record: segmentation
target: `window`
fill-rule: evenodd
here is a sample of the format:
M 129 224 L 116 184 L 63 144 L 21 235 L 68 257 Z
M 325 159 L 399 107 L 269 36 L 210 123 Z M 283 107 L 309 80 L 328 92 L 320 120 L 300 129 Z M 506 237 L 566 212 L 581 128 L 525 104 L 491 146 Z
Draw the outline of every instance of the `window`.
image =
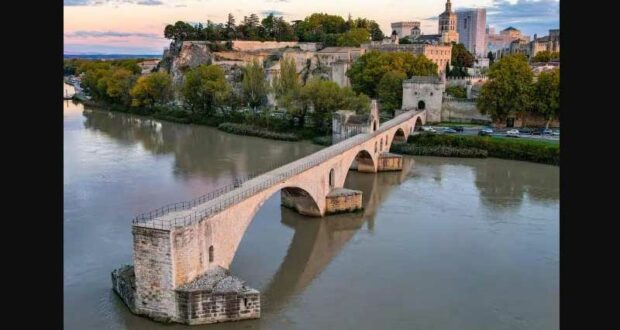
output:
M 383 138 L 381 138 L 380 145 L 380 151 L 384 150 L 383 149 Z
M 214 260 L 214 248 L 215 247 L 211 246 L 209 248 L 209 262 L 213 262 Z
M 329 179 L 328 177 L 330 189 L 334 187 L 335 179 L 335 173 L 334 169 L 331 169 L 329 173 Z
M 377 150 L 377 142 L 375 142 L 375 151 L 374 151 L 376 154 Z

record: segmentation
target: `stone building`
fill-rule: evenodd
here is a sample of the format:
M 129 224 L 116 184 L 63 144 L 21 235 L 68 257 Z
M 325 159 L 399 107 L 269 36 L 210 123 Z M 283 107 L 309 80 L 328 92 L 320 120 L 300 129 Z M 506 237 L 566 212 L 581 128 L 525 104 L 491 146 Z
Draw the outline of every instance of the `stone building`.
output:
M 478 57 L 486 56 L 486 47 L 487 49 L 485 28 L 486 24 L 486 9 L 482 8 L 475 8 L 473 9 L 460 10 L 456 12 L 457 18 L 457 30 L 459 37 L 459 42 L 464 44 L 465 48 L 473 54 Z
M 341 87 L 351 87 L 350 79 L 346 76 L 346 73 L 355 61 L 366 52 L 366 49 L 354 47 L 327 47 L 317 52 L 318 62 L 320 66 L 330 68 L 327 73 L 329 80 L 337 83 Z
M 439 67 L 437 73 L 440 75 L 444 73 L 446 66 L 446 64 L 450 62 L 452 46 L 444 44 L 417 43 L 411 44 L 376 44 L 368 43 L 366 44 L 362 44 L 361 47 L 370 50 L 375 50 L 383 52 L 409 52 L 416 56 L 423 54 Z
M 403 97 L 401 110 L 396 110 L 396 115 L 409 110 L 427 110 L 426 119 L 427 122 L 441 122 L 441 115 L 443 95 L 445 88 L 445 82 L 438 77 L 426 76 L 414 76 L 409 79 L 403 81 Z
M 399 39 L 400 38 L 408 37 L 411 33 L 412 29 L 416 28 L 419 30 L 420 26 L 420 22 L 416 21 L 400 21 L 402 22 L 397 22 L 391 23 L 391 27 L 393 32 L 395 32 Z
M 534 35 L 534 39 L 530 42 L 529 46 L 530 48 L 529 52 L 531 57 L 535 57 L 537 53 L 541 51 L 558 52 L 560 51 L 560 29 L 549 29 L 549 35 L 544 37 L 538 38 L 536 34 Z
M 356 114 L 355 111 L 343 110 L 336 111 L 333 115 L 332 120 L 332 143 L 334 144 L 353 136 L 375 131 L 379 126 L 379 114 L 377 101 L 372 99 L 371 103 L 370 112 L 366 114 Z
M 524 36 L 521 31 L 513 27 L 508 27 L 500 32 L 500 34 L 494 34 L 494 29 L 488 27 L 486 37 L 487 47 L 486 51 L 489 52 L 496 53 L 510 47 L 511 43 L 516 40 L 523 40 L 529 42 L 531 37 L 527 36 Z

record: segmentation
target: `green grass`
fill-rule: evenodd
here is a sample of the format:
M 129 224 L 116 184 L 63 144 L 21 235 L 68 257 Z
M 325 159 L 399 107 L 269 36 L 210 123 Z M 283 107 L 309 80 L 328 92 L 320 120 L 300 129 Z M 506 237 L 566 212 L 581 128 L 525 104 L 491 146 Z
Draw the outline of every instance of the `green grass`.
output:
M 504 140 L 508 140 L 513 141 L 512 143 L 522 144 L 535 145 L 554 145 L 559 144 L 559 140 L 540 139 L 536 138 L 522 137 L 515 138 L 511 137 L 499 136 L 491 136 L 490 139 L 500 141 Z

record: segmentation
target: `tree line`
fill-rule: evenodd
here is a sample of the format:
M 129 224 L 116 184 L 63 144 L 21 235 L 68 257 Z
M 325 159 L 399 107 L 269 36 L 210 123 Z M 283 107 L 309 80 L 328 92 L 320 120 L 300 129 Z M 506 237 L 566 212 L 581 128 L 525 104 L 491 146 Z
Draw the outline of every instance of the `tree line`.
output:
M 239 82 L 227 80 L 224 70 L 220 66 L 203 64 L 187 71 L 181 84 L 177 86 L 173 85 L 170 75 L 165 72 L 155 72 L 141 75 L 139 66 L 133 60 L 65 62 L 65 70 L 82 76 L 81 85 L 94 101 L 120 109 L 127 109 L 131 112 L 149 115 L 157 113 L 178 116 L 190 116 L 200 122 L 244 122 L 281 131 L 302 130 L 306 128 L 305 120 L 308 115 L 312 120 L 315 134 L 324 134 L 330 131 L 331 115 L 335 110 L 348 109 L 361 113 L 369 111 L 370 99 L 365 94 L 355 92 L 349 87 L 340 88 L 336 83 L 317 77 L 310 78 L 305 82 L 299 77 L 293 59 L 281 61 L 282 73 L 270 84 L 267 79 L 263 66 L 255 61 L 242 68 L 242 75 Z M 273 109 L 267 107 L 267 97 L 269 92 L 274 92 L 284 116 L 279 120 L 271 116 Z M 174 100 L 175 93 L 179 98 L 178 103 Z
M 166 26 L 164 30 L 164 37 L 175 41 L 190 40 L 223 41 L 238 40 L 322 42 L 326 46 L 357 46 L 370 40 L 382 40 L 385 36 L 375 21 L 364 18 L 353 19 L 349 16 L 347 20 L 340 16 L 323 13 L 314 13 L 302 20 L 297 20 L 290 23 L 272 13 L 261 20 L 255 13 L 245 17 L 238 24 L 233 14 L 229 14 L 226 23 L 215 23 L 209 20 L 205 24 L 199 23 L 194 25 L 181 21 Z
M 516 54 L 503 57 L 489 68 L 489 79 L 482 87 L 476 103 L 482 114 L 488 114 L 496 121 L 503 122 L 510 117 L 516 117 L 525 118 L 531 114 L 539 115 L 545 118 L 547 129 L 552 119 L 559 119 L 560 113 L 560 72 L 559 68 L 541 72 L 536 78 L 533 73 L 525 56 L 521 54 Z

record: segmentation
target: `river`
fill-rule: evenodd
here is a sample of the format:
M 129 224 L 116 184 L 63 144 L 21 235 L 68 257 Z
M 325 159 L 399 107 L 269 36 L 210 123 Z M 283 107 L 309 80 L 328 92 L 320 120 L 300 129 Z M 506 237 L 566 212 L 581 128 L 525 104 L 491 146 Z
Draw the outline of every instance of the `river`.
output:
M 198 329 L 559 329 L 559 167 L 498 159 L 466 159 L 407 156 L 403 172 L 371 174 L 349 172 L 345 186 L 363 191 L 364 212 L 309 219 L 279 206 L 280 194 L 276 194 L 263 205 L 245 234 L 231 267 L 231 272 L 262 292 L 262 318 L 255 320 L 191 327 Z M 110 272 L 122 264 L 132 263 L 131 218 L 137 214 L 171 202 L 191 199 L 255 170 L 266 170 L 273 164 L 306 156 L 322 147 L 305 142 L 285 142 L 233 135 L 208 127 L 170 123 L 124 114 L 84 108 L 81 104 L 65 101 L 64 112 L 64 321 L 66 329 L 187 329 L 181 325 L 163 325 L 132 314 L 111 289 Z

